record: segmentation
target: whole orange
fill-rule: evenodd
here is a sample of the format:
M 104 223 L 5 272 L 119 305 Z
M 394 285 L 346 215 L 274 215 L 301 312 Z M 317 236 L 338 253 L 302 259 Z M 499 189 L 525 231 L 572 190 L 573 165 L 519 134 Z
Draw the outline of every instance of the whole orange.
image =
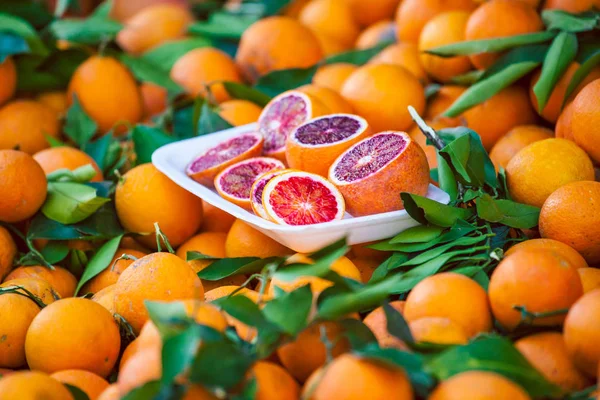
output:
M 318 42 L 325 58 L 326 57 L 345 52 L 349 50 L 345 45 L 332 38 L 331 36 L 325 34 L 320 31 L 312 31 Z
M 312 79 L 312 83 L 319 86 L 329 88 L 337 92 L 341 92 L 342 87 L 347 78 L 358 68 L 356 65 L 348 63 L 332 63 L 319 67 Z
M 518 385 L 505 377 L 496 373 L 485 371 L 467 371 L 455 375 L 440 383 L 430 395 L 429 400 L 463 400 L 467 399 L 480 400 L 490 399 L 499 400 L 531 400 L 526 391 Z
M 155 4 L 165 3 L 185 5 L 187 1 L 183 0 L 114 0 L 110 8 L 110 17 L 122 22 L 126 21 L 145 8 Z
M 149 82 L 145 82 L 140 85 L 140 91 L 142 99 L 144 113 L 144 119 L 147 119 L 163 112 L 167 108 L 168 102 L 168 94 L 166 89 L 158 85 Z
M 122 247 L 118 248 L 108 266 L 101 272 L 85 284 L 81 289 L 81 294 L 92 293 L 96 294 L 106 287 L 116 284 L 121 273 L 132 264 L 135 260 L 143 257 L 148 254 L 148 253 Z M 126 258 L 121 258 L 125 255 Z
M 16 90 L 17 78 L 17 73 L 15 64 L 11 57 L 7 57 L 0 65 L 0 106 L 2 105 L 12 98 Z
M 587 293 L 593 290 L 600 288 L 600 268 L 593 268 L 587 267 L 589 268 L 579 268 L 578 271 L 583 287 L 584 293 Z
M 123 366 L 119 371 L 117 382 L 118 389 L 120 394 L 128 393 L 134 389 L 148 382 L 161 379 L 162 373 L 162 368 L 160 348 L 145 348 L 133 355 Z
M 229 232 L 226 240 L 225 249 L 227 257 L 258 257 L 263 258 L 275 256 L 282 256 L 292 254 L 291 250 L 267 236 L 240 220 L 236 220 L 233 224 Z
M 56 266 L 52 270 L 44 266 L 22 266 L 13 270 L 4 280 L 4 282 L 8 282 L 12 280 L 26 278 L 39 278 L 49 283 L 54 288 L 61 298 L 70 297 L 74 295 L 75 289 L 77 284 L 77 280 L 73 274 L 64 268 Z
M 203 213 L 204 217 L 202 223 L 201 228 L 203 232 L 221 232 L 228 233 L 235 220 L 235 217 L 216 207 L 206 202 L 203 202 Z
M 362 50 L 374 47 L 383 42 L 387 42 L 394 41 L 396 37 L 396 25 L 391 19 L 386 19 L 372 24 L 365 28 L 358 37 L 355 44 L 355 49 Z
M 559 116 L 555 128 L 555 136 L 558 138 L 562 138 L 574 141 L 575 140 L 573 136 L 572 129 L 573 103 L 571 102 L 566 105 Z
M 0 281 L 2 281 L 6 275 L 10 272 L 13 266 L 13 261 L 17 253 L 17 248 L 15 243 L 12 237 L 7 229 L 0 225 Z
M 45 135 L 53 138 L 59 138 L 59 122 L 58 117 L 52 109 L 42 103 L 32 100 L 14 100 L 0 108 L 0 149 L 17 149 L 29 154 L 33 154 L 50 146 Z
M 565 321 L 563 333 L 565 342 L 570 358 L 578 369 L 590 377 L 596 377 L 600 360 L 600 349 L 597 344 L 600 339 L 600 289 L 596 289 L 582 296 L 570 309 Z
M 559 241 L 551 239 L 538 238 L 521 242 L 511 247 L 505 252 L 505 256 L 508 256 L 518 251 L 526 250 L 525 251 L 538 249 L 543 250 L 556 252 L 563 258 L 569 262 L 574 268 L 578 269 L 587 268 L 588 266 L 586 261 L 575 249 L 568 245 Z
M 359 27 L 352 14 L 352 9 L 344 1 L 334 0 L 312 0 L 301 10 L 298 19 L 301 23 L 309 28 L 314 32 L 324 36 L 340 44 L 343 48 L 348 49 L 352 48 L 359 34 Z
M 27 331 L 34 317 L 39 313 L 40 309 L 36 303 L 27 297 L 14 293 L 8 293 L 0 296 L 0 307 L 4 312 L 0 313 L 0 337 L 6 338 L 0 342 L 0 368 L 19 368 L 25 366 L 26 362 L 25 353 L 25 339 Z
M 63 117 L 66 113 L 68 109 L 68 105 L 67 96 L 65 92 L 61 91 L 53 91 L 39 94 L 36 98 L 37 101 L 45 105 L 54 110 L 59 117 Z
M 265 361 L 257 361 L 251 368 L 249 372 L 249 376 L 255 379 L 258 387 L 255 400 L 295 400 L 299 399 L 300 393 L 300 386 L 288 372 L 280 366 L 271 362 Z
M 328 109 L 331 114 L 344 113 L 350 114 L 353 113 L 353 108 L 338 92 L 332 89 L 314 84 L 308 84 L 295 89 L 301 92 L 305 93 L 313 98 L 315 98 L 319 101 Z
M 90 400 L 97 399 L 104 390 L 110 385 L 105 379 L 89 371 L 76 369 L 71 369 L 69 370 L 64 370 L 53 373 L 51 377 L 64 384 L 68 384 L 76 387 L 83 391 L 87 395 Z
M 65 386 L 45 373 L 37 371 L 21 371 L 12 374 L 0 380 L 0 391 L 3 399 L 11 400 L 24 399 L 66 400 L 73 400 L 73 396 Z
M 381 347 L 386 348 L 390 347 L 402 350 L 407 350 L 408 348 L 404 342 L 390 333 L 387 327 L 387 317 L 384 308 L 381 306 L 372 311 L 364 318 L 363 323 L 372 331 Z M 405 303 L 404 301 L 393 301 L 388 304 L 399 313 L 403 314 Z
M 546 139 L 554 138 L 553 132 L 549 129 L 540 126 L 532 125 L 522 125 L 512 129 L 498 140 L 491 150 L 489 154 L 492 161 L 497 168 L 502 167 L 506 169 L 509 162 L 518 152 L 532 143 Z
M 417 342 L 440 344 L 450 345 L 457 344 L 468 344 L 468 338 L 463 328 L 454 322 L 447 318 L 435 317 L 425 317 L 411 321 L 409 325 L 413 338 Z
M 12 279 L 1 284 L 0 283 L 0 288 L 15 287 L 22 287 L 16 291 L 24 295 L 28 295 L 29 292 L 38 298 L 43 304 L 48 305 L 61 298 L 58 293 L 47 281 L 37 277 L 25 277 L 21 278 Z
M 247 100 L 229 100 L 219 104 L 219 115 L 233 126 L 240 126 L 257 122 L 262 110 L 262 108 L 255 104 Z
M 544 5 L 544 9 L 553 9 L 562 10 L 574 14 L 578 14 L 592 9 L 595 5 L 598 7 L 597 1 L 596 4 L 593 0 L 545 0 Z
M 96 171 L 96 175 L 90 180 L 93 182 L 99 182 L 103 180 L 103 176 L 102 173 L 94 159 L 84 152 L 75 148 L 66 146 L 62 146 L 58 147 L 54 147 L 39 151 L 32 156 L 40 165 L 46 174 L 62 169 L 74 170 L 78 168 L 90 164 Z
M 367 0 L 342 0 L 350 7 L 354 19 L 363 27 L 371 25 L 384 20 L 388 20 L 392 18 L 398 6 L 401 2 L 401 0 L 381 0 L 374 2 Z
M 423 66 L 420 56 L 418 44 L 406 42 L 407 43 L 398 43 L 390 45 L 373 57 L 369 62 L 369 64 L 388 64 L 397 65 L 405 68 L 415 76 L 421 83 L 425 84 L 428 82 L 429 78 Z
M 91 299 L 101 305 L 105 308 L 114 316 L 115 312 L 116 284 L 112 284 L 98 291 L 93 295 Z M 82 290 L 82 293 L 87 293 L 87 290 Z
M 595 162 L 600 162 L 600 146 L 598 142 L 600 139 L 600 129 L 598 125 L 600 122 L 600 113 L 598 113 L 596 101 L 600 95 L 600 79 L 596 79 L 584 87 L 574 99 L 573 104 L 571 124 L 572 134 L 576 143 L 588 153 Z

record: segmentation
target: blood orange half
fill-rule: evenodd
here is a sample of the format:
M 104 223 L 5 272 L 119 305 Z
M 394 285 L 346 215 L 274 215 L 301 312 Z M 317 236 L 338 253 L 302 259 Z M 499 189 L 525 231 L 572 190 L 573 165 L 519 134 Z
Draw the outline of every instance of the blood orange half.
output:
M 250 198 L 250 194 L 252 186 L 258 177 L 267 172 L 274 170 L 284 169 L 283 163 L 277 159 L 266 157 L 257 157 L 239 162 L 228 167 L 219 173 L 215 178 L 214 185 L 218 193 L 225 199 L 239 206 L 249 210 L 251 209 Z
M 359 116 L 348 114 L 333 114 L 313 119 L 303 124 L 297 128 L 289 135 L 286 146 L 286 159 L 289 167 L 321 175 L 327 177 L 329 168 L 338 156 L 351 146 L 362 139 L 371 135 L 371 130 L 366 120 Z
M 388 131 L 374 135 L 355 144 L 338 157 L 329 169 L 329 179 L 341 192 L 345 198 L 348 212 L 354 216 L 360 216 L 399 210 L 404 208 L 400 196 L 400 192 L 408 192 L 420 195 L 426 195 L 429 183 L 429 169 L 425 153 L 419 145 L 411 139 L 409 135 L 403 132 Z
M 290 169 L 284 169 L 280 170 L 270 171 L 263 174 L 258 177 L 252 186 L 251 191 L 250 197 L 251 207 L 254 213 L 259 216 L 265 219 L 270 220 L 270 219 L 263 206 L 262 201 L 262 195 L 265 187 L 268 182 L 275 177 L 281 174 L 293 171 L 295 171 Z
M 257 132 L 249 132 L 227 140 L 220 143 L 204 151 L 200 154 L 190 163 L 186 169 L 186 174 L 196 181 L 207 186 L 212 186 L 216 175 L 229 166 L 233 164 L 250 158 L 259 156 L 262 153 L 264 140 L 261 134 Z
M 285 161 L 285 149 L 287 137 L 292 131 L 305 122 L 313 118 L 327 113 L 325 106 L 317 100 L 306 94 L 296 91 L 289 91 L 279 95 L 273 99 L 266 105 L 261 114 L 258 121 L 259 127 L 259 131 L 263 136 L 265 141 L 264 148 L 265 155 Z
M 345 203 L 342 194 L 332 183 L 319 175 L 298 171 L 292 171 L 272 178 L 265 186 L 262 197 L 263 207 L 271 220 L 282 225 L 305 225 L 322 223 L 342 219 L 345 211 Z

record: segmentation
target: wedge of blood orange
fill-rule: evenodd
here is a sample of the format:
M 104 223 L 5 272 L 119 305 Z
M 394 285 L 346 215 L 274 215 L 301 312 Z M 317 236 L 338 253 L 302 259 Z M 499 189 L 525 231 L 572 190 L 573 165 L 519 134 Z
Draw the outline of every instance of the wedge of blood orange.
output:
M 291 169 L 285 169 L 281 170 L 276 170 L 267 172 L 259 176 L 256 180 L 252 186 L 251 190 L 250 199 L 252 211 L 257 215 L 265 219 L 270 220 L 270 218 L 266 212 L 263 206 L 262 201 L 262 195 L 265 187 L 268 182 L 275 177 L 281 174 L 293 171 L 295 171 Z

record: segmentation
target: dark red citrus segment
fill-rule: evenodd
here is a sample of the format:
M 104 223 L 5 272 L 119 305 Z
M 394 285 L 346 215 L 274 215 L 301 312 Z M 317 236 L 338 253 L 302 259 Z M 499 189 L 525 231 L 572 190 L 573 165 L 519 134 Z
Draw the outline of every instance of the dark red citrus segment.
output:
M 246 133 L 220 143 L 201 154 L 189 165 L 188 170 L 191 173 L 195 173 L 219 165 L 240 155 L 252 148 L 260 141 L 260 136 L 255 133 Z
M 362 126 L 360 122 L 355 118 L 341 115 L 336 115 L 318 118 L 308 122 L 297 128 L 293 133 L 294 137 L 299 143 L 309 145 L 318 145 L 329 144 L 342 141 L 354 135 L 361 130 Z
M 275 99 L 265 108 L 259 119 L 259 131 L 263 136 L 265 140 L 264 149 L 266 153 L 276 151 L 285 147 L 286 139 L 290 133 L 309 118 L 309 111 L 307 101 L 303 95 L 290 93 Z
M 394 133 L 381 133 L 366 139 L 358 143 L 349 149 L 336 161 L 333 173 L 333 177 L 340 182 L 351 182 L 359 180 L 371 175 L 377 172 L 402 153 L 407 144 L 406 138 L 402 135 Z
M 274 169 L 281 169 L 285 167 L 279 160 L 264 158 L 255 158 L 235 164 L 222 172 L 218 178 L 218 184 L 221 190 L 232 196 L 242 199 L 249 199 L 251 188 L 258 176 Z

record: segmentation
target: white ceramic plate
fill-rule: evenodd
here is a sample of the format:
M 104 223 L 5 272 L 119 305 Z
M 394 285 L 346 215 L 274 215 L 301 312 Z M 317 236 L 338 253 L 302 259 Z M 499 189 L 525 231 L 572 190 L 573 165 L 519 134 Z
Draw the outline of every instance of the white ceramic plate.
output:
M 168 144 L 155 151 L 152 156 L 152 161 L 155 166 L 177 184 L 212 205 L 221 209 L 252 226 L 268 236 L 297 252 L 313 252 L 346 236 L 350 245 L 389 238 L 411 227 L 418 225 L 404 210 L 359 217 L 352 217 L 346 214 L 343 220 L 305 226 L 287 226 L 279 225 L 261 218 L 246 210 L 224 199 L 215 191 L 194 181 L 186 175 L 185 170 L 187 165 L 204 149 L 212 146 L 224 140 L 255 129 L 256 125 L 252 124 L 222 131 L 212 134 Z M 426 197 L 445 204 L 449 203 L 449 197 L 446 193 L 431 184 Z

